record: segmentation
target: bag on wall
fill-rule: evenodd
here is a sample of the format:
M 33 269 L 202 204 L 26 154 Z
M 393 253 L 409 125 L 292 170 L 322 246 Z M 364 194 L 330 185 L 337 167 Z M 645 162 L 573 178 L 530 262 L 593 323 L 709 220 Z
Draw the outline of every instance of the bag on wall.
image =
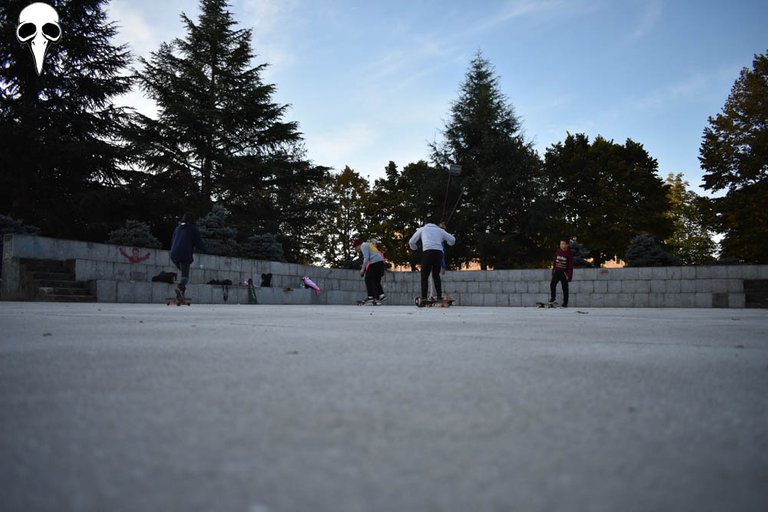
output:
M 177 276 L 177 273 L 171 272 L 161 272 L 150 280 L 153 282 L 164 282 L 169 284 L 173 284 L 176 280 Z

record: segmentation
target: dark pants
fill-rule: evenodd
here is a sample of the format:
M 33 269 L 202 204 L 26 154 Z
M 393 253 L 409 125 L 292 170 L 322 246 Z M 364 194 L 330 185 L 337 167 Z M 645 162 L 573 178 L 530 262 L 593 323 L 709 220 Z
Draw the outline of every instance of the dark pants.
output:
M 438 298 L 442 297 L 442 288 L 440 275 L 442 268 L 443 252 L 439 250 L 427 250 L 423 252 L 421 267 L 421 297 L 427 299 L 429 287 L 429 276 L 431 272 L 433 280 L 436 294 Z
M 558 280 L 561 283 L 563 292 L 563 300 L 562 305 L 567 307 L 569 296 L 569 287 L 568 278 L 566 272 L 562 270 L 555 270 L 552 275 L 552 278 L 550 284 L 550 301 L 555 301 L 556 297 L 556 288 Z
M 174 265 L 180 270 L 181 274 L 181 278 L 179 282 L 178 286 L 183 292 L 186 288 L 186 284 L 189 282 L 190 269 L 191 263 L 185 262 L 173 261 Z
M 383 293 L 383 289 L 381 283 L 385 268 L 384 261 L 380 261 L 369 265 L 365 275 L 365 282 L 368 296 L 378 299 Z

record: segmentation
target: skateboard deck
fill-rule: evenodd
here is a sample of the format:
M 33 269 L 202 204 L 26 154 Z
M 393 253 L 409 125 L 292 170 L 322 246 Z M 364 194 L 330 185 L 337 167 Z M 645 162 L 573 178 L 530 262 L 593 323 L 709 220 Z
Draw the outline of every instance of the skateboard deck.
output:
M 423 299 L 420 297 L 416 297 L 414 301 L 417 307 L 449 307 L 454 303 L 454 299 L 450 297 L 446 297 L 442 299 Z
M 175 296 L 166 298 L 166 306 L 174 305 L 179 306 L 184 305 L 191 306 L 191 301 L 186 298 L 182 291 L 178 287 L 174 290 L 175 292 Z
M 547 308 L 545 309 L 551 308 L 555 308 L 559 307 L 557 303 L 558 302 L 537 302 L 537 308 Z
M 179 306 L 184 305 L 191 306 L 192 301 L 186 298 L 178 299 L 175 297 L 169 297 L 167 298 L 166 299 L 166 304 L 167 306 L 174 305 Z

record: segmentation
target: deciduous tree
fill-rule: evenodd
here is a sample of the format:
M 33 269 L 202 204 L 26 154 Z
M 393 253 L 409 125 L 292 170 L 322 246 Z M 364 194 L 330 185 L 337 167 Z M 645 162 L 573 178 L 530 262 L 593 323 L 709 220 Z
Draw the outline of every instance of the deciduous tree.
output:
M 709 126 L 705 128 L 699 158 L 704 171 L 704 188 L 713 192 L 725 191 L 725 195 L 711 200 L 715 228 L 724 235 L 721 245 L 721 257 L 757 263 L 768 263 L 768 211 L 765 206 L 768 202 L 768 56 L 761 54 L 754 57 L 752 69 L 743 68 L 733 87 L 721 113 L 709 119 Z

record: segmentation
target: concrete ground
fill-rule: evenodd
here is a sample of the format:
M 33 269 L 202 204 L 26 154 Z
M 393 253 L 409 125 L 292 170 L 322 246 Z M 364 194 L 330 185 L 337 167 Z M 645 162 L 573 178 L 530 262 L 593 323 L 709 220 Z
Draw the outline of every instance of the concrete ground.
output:
M 215 306 L 169 307 L 163 305 L 0 303 L 0 511 L 198 511 L 278 512 L 285 511 L 768 511 L 768 310 L 463 308 L 429 309 L 401 306 Z

